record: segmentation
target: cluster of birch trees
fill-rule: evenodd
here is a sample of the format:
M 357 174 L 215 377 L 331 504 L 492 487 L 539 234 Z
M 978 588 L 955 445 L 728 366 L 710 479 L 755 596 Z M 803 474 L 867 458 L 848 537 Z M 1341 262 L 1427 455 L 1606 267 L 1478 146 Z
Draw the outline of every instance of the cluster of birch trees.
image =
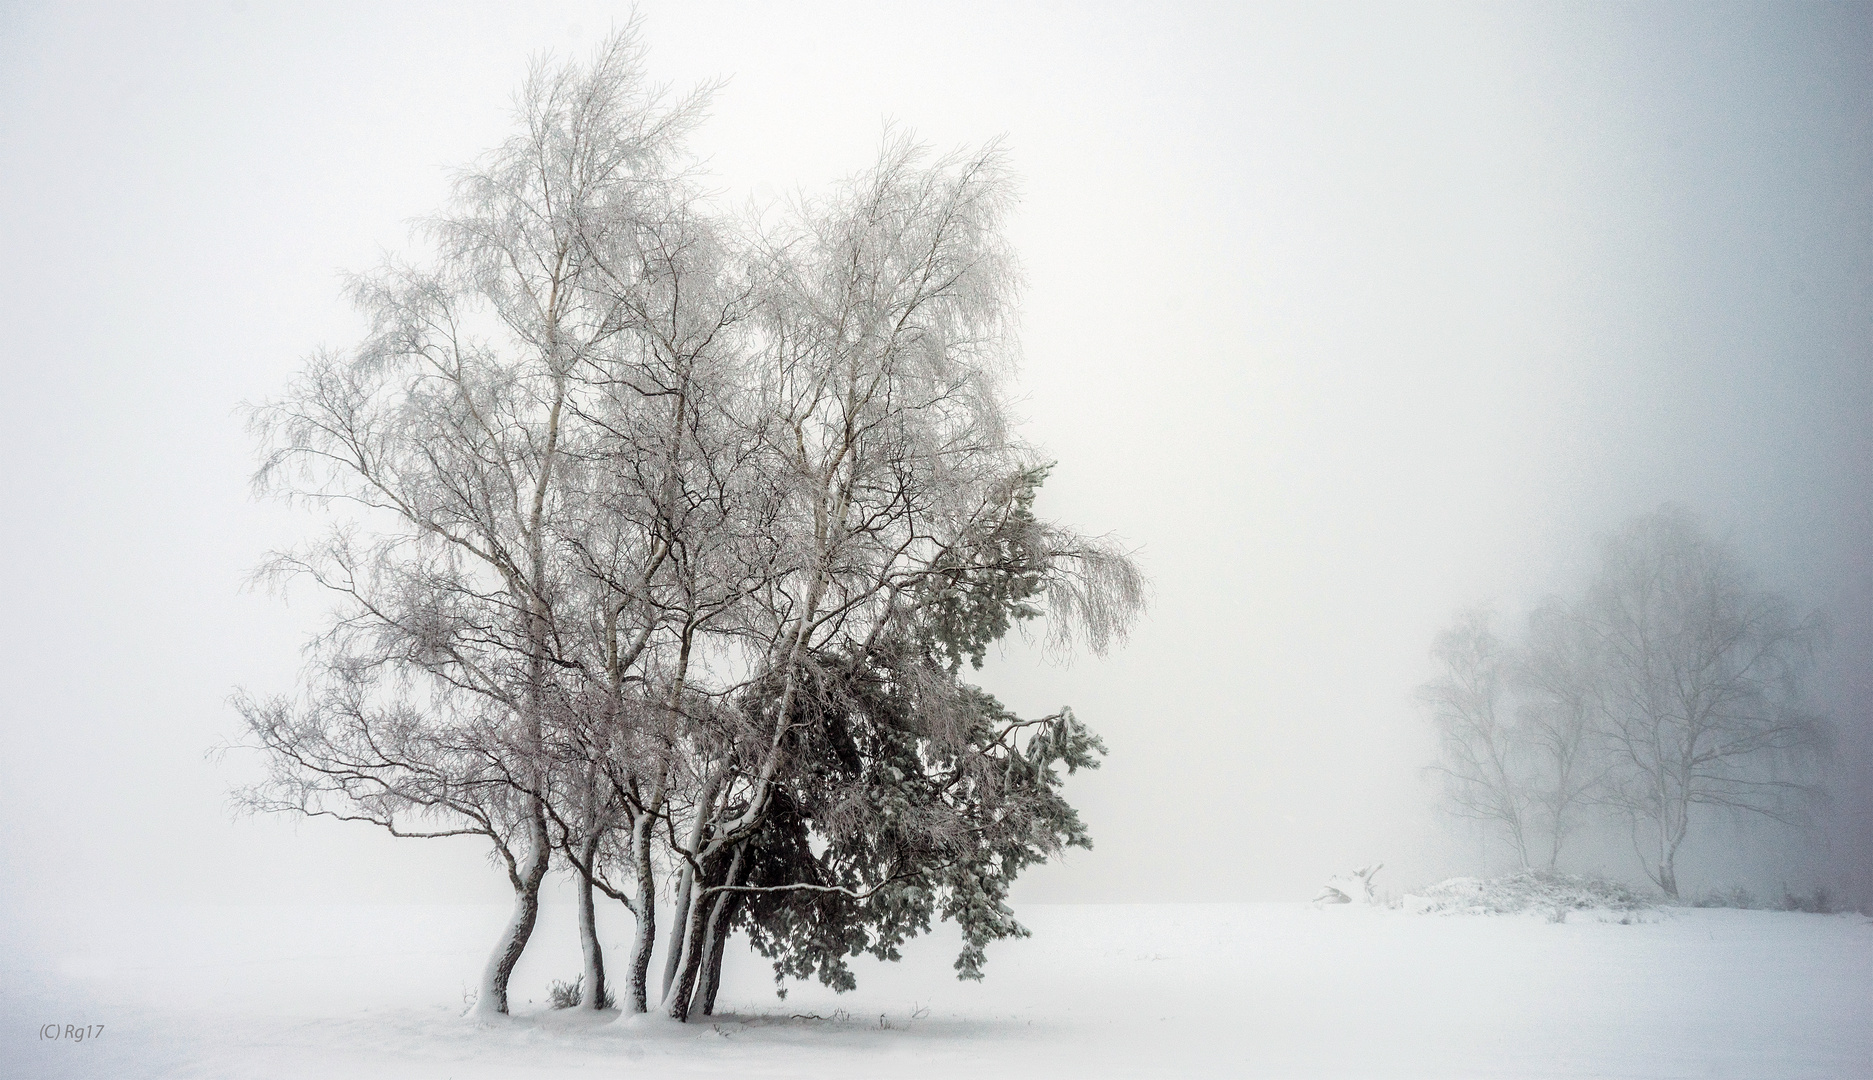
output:
M 1758 588 L 1730 545 L 1708 536 L 1688 510 L 1669 506 L 1632 521 L 1605 541 L 1599 571 L 1575 599 L 1550 598 L 1533 612 L 1519 641 L 1504 638 L 1488 610 L 1463 612 L 1437 639 L 1432 652 L 1440 674 L 1419 690 L 1440 735 L 1440 758 L 1433 768 L 1444 779 L 1447 806 L 1456 814 L 1495 826 L 1507 837 L 1523 866 L 1555 866 L 1568 836 L 1602 818 L 1626 825 L 1646 875 L 1668 896 L 1678 897 L 1677 855 L 1699 814 L 1720 810 L 1790 822 L 1800 821 L 1820 794 L 1808 780 L 1817 755 L 1830 741 L 1830 725 L 1807 706 L 1803 687 L 1824 632 L 1817 615 L 1798 618 L 1789 600 Z
M 265 751 L 267 778 L 239 793 L 245 807 L 373 823 L 400 837 L 483 837 L 512 884 L 516 905 L 481 981 L 477 1009 L 506 1012 L 509 978 L 534 929 L 543 880 L 561 870 L 576 882 L 584 954 L 583 1005 L 688 1016 L 712 1011 L 726 938 L 741 929 L 782 975 L 851 986 L 850 956 L 887 958 L 938 917 L 962 927 L 961 977 L 979 977 L 987 943 L 1024 932 L 1003 901 L 1017 872 L 1088 837 L 1060 790 L 1064 773 L 1096 765 L 1104 747 L 1069 711 L 1022 719 L 960 675 L 1013 626 L 1034 619 L 1055 644 L 1103 650 L 1123 637 L 1142 604 L 1143 580 L 1122 549 L 1041 520 L 1032 507 L 1047 464 L 1012 433 L 1006 403 L 1016 271 L 1003 233 L 1012 184 L 999 149 L 937 157 L 905 138 L 887 138 L 875 164 L 822 195 L 761 216 L 718 214 L 687 170 L 684 139 L 700 117 L 705 94 L 673 99 L 646 84 L 635 35 L 624 31 L 586 64 L 537 64 L 518 96 L 514 135 L 459 176 L 451 202 L 425 225 L 432 255 L 419 264 L 389 263 L 350 287 L 371 328 L 355 349 L 313 355 L 284 394 L 253 411 L 264 445 L 260 486 L 326 508 L 331 531 L 269 563 L 270 574 L 311 581 L 337 598 L 335 618 L 314 643 L 297 693 L 238 698 L 250 745 Z M 637 928 L 621 979 L 608 973 L 594 925 L 599 904 L 628 908 Z M 672 917 L 653 973 L 659 903 Z

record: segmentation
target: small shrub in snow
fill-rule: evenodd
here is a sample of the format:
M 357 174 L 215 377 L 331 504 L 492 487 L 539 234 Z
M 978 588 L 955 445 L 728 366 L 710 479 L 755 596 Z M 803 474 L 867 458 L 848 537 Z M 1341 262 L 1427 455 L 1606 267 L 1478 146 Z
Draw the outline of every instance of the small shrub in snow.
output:
M 1782 910 L 1824 914 L 1830 914 L 1834 911 L 1828 890 L 1824 887 L 1816 887 L 1810 896 L 1804 896 L 1791 892 L 1784 886 L 1784 894 L 1781 906 Z
M 1755 909 L 1760 906 L 1753 894 L 1747 889 L 1741 886 L 1735 886 L 1728 890 L 1712 890 L 1704 898 L 1692 901 L 1692 907 L 1713 908 Z
M 555 1009 L 564 1009 L 577 1007 L 581 1003 L 583 979 L 582 975 L 569 982 L 565 981 L 555 981 L 551 986 L 549 992 L 551 1007 Z M 601 1007 L 612 1008 L 615 1004 L 615 997 L 608 991 Z
M 1568 911 L 1598 909 L 1631 912 L 1651 908 L 1653 903 L 1623 884 L 1609 880 L 1542 870 L 1526 870 L 1495 879 L 1453 878 L 1431 886 L 1406 900 L 1406 908 L 1423 913 L 1514 914 L 1529 912 L 1545 912 L 1550 922 L 1563 922 Z
M 1758 900 L 1748 889 L 1738 886 L 1725 890 L 1713 890 L 1704 897 L 1693 901 L 1691 906 L 1702 908 L 1728 908 L 1758 910 L 1773 910 L 1825 914 L 1836 913 L 1832 895 L 1825 886 L 1818 886 L 1809 894 L 1805 895 L 1791 891 L 1784 885 L 1782 898 L 1770 902 Z

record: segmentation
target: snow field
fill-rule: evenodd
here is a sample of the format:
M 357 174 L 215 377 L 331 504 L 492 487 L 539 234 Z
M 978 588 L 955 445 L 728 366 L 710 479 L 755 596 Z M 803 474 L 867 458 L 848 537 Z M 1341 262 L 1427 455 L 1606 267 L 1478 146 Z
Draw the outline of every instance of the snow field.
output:
M 690 1024 L 547 1009 L 546 986 L 578 971 L 572 910 L 551 905 L 514 981 L 515 1016 L 490 1026 L 463 1017 L 464 999 L 507 912 L 503 907 L 205 908 L 74 914 L 66 924 L 8 931 L 0 1074 L 9 1077 L 449 1078 L 647 1076 L 981 1077 L 1194 1076 L 1301 1077 L 1873 1077 L 1873 919 L 1706 908 L 1637 913 L 1575 912 L 1562 924 L 1531 916 L 1436 916 L 1357 906 L 1263 905 L 1027 906 L 1018 912 L 1035 937 L 991 946 L 987 981 L 969 985 L 953 979 L 954 934 L 914 942 L 900 965 L 858 964 L 860 988 L 847 996 L 797 983 L 778 1001 L 767 962 L 731 942 L 717 1017 Z M 80 1044 L 35 1034 L 46 1024 L 106 1024 L 103 1034 Z M 604 926 L 612 968 L 623 967 L 628 922 Z

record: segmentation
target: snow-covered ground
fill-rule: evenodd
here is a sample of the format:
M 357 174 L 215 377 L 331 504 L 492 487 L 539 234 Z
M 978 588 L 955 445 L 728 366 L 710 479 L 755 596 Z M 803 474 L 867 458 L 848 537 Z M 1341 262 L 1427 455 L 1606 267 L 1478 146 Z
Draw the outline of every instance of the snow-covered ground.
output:
M 489 1028 L 463 1018 L 464 996 L 506 911 L 481 907 L 237 908 L 72 913 L 63 924 L 5 930 L 0 1076 L 33 1077 L 435 1078 L 678 1076 L 950 1077 L 1221 1076 L 1246 1077 L 1873 1077 L 1873 921 L 1865 917 L 1676 908 L 1630 916 L 1576 912 L 1559 924 L 1537 916 L 1441 916 L 1357 907 L 1243 905 L 1026 907 L 1019 912 L 1035 937 L 991 947 L 987 982 L 962 985 L 952 978 L 953 936 L 918 942 L 899 965 L 860 964 L 860 989 L 844 996 L 802 984 L 778 1001 L 766 962 L 735 945 L 729 954 L 719 1017 L 689 1025 L 547 1010 L 546 985 L 577 972 L 571 912 L 551 908 L 515 981 L 516 1016 Z M 81 1044 L 64 1038 L 66 1025 L 104 1029 Z M 625 925 L 610 928 L 620 966 Z

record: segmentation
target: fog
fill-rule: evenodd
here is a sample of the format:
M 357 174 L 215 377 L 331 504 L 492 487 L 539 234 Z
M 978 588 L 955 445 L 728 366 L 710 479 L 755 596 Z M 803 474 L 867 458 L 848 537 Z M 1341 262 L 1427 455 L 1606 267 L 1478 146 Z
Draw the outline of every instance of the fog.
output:
M 1106 766 L 1069 784 L 1097 846 L 1029 874 L 1016 898 L 1053 902 L 1306 899 L 1325 876 L 1380 859 L 1397 886 L 1501 866 L 1506 852 L 1438 815 L 1429 725 L 1410 695 L 1430 674 L 1429 641 L 1458 607 L 1490 601 L 1511 615 L 1590 572 L 1597 537 L 1667 500 L 1692 507 L 1779 591 L 1830 616 L 1835 637 L 1814 689 L 1845 734 L 1832 763 L 1833 810 L 1817 830 L 1738 845 L 1721 823 L 1695 835 L 1680 862 L 1687 888 L 1827 884 L 1873 903 L 1873 88 L 1873 10 L 1863 6 L 1178 8 L 767 6 L 643 4 L 652 73 L 678 87 L 725 79 L 695 143 L 726 204 L 813 190 L 868 163 L 888 122 L 945 148 L 1005 136 L 1024 191 L 1013 238 L 1026 268 L 1020 394 L 1027 435 L 1057 460 L 1041 512 L 1132 545 L 1154 585 L 1150 612 L 1124 649 L 1065 661 L 1017 641 L 993 655 L 981 679 L 1018 711 L 1071 705 L 1110 745 Z M 69 4 L 0 13 L 0 433 L 6 455 L 0 781 L 4 906 L 23 918 L 77 901 L 500 900 L 509 890 L 472 840 L 396 843 L 361 826 L 231 818 L 226 796 L 259 762 L 204 752 L 237 734 L 230 692 L 287 690 L 325 601 L 243 589 L 249 569 L 310 526 L 296 511 L 249 496 L 254 453 L 237 405 L 275 394 L 306 353 L 359 332 L 339 296 L 342 271 L 367 269 L 445 196 L 450 170 L 499 140 L 530 53 L 582 54 L 627 14 L 613 5 L 216 5 L 187 10 Z M 1639 879 L 1630 852 L 1584 849 L 1573 865 Z

